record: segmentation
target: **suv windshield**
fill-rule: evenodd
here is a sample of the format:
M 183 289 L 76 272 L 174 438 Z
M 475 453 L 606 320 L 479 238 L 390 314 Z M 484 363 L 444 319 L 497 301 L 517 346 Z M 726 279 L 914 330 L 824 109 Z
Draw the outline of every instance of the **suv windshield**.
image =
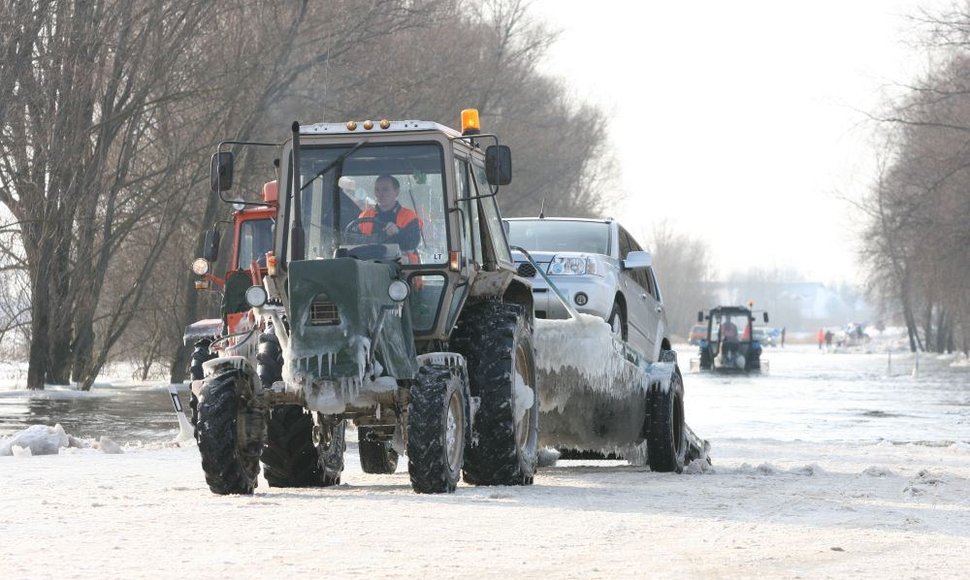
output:
M 510 245 L 520 246 L 529 251 L 563 251 L 584 252 L 609 255 L 609 224 L 601 222 L 535 219 L 537 220 L 509 220 L 508 236 Z
M 316 176 L 354 146 L 302 147 L 300 155 L 301 183 L 305 184 L 302 194 L 302 219 L 305 235 L 306 258 L 311 259 L 347 255 L 367 259 L 402 257 L 405 265 L 447 263 L 447 239 L 442 148 L 436 143 L 374 144 L 360 147 L 323 175 Z M 334 230 L 335 224 L 339 229 L 339 248 Z M 339 182 L 335 179 L 337 170 L 340 174 Z

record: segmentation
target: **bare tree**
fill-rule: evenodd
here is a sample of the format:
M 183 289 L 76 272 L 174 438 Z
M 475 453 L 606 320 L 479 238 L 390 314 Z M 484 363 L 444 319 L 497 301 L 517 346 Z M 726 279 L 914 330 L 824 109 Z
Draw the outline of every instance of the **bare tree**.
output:
M 0 138 L 0 200 L 16 218 L 31 286 L 31 338 L 27 388 L 43 388 L 45 380 L 66 383 L 71 373 L 87 389 L 105 356 L 94 356 L 93 322 L 108 265 L 128 235 L 161 207 L 179 206 L 179 191 L 172 191 L 170 179 L 184 159 L 185 151 L 149 160 L 157 138 L 157 112 L 180 96 L 186 88 L 172 81 L 174 69 L 195 35 L 207 2 L 14 2 L 4 14 L 15 28 L 37 30 L 25 49 L 19 36 L 5 37 L 3 51 L 20 59 L 4 70 L 4 90 L 8 92 Z M 156 227 L 156 246 L 135 276 L 144 276 L 151 267 L 150 255 L 161 251 L 171 232 L 167 220 L 157 219 L 146 227 Z M 128 310 L 114 313 L 115 322 L 123 322 L 143 293 L 138 277 L 119 302 Z
M 692 324 L 696 322 L 696 312 L 712 307 L 714 298 L 709 286 L 713 273 L 709 247 L 702 240 L 694 239 L 683 233 L 676 232 L 667 221 L 654 225 L 649 244 L 662 293 L 664 297 L 667 320 L 671 332 L 679 336 L 686 337 Z
M 970 5 L 965 3 L 936 17 L 924 13 L 920 20 L 929 26 L 926 41 L 943 55 L 936 70 L 922 78 L 901 101 L 890 105 L 890 113 L 879 116 L 889 132 L 891 157 L 887 158 L 876 182 L 862 205 L 868 224 L 861 252 L 869 267 L 871 284 L 886 311 L 895 310 L 887 303 L 895 303 L 907 327 L 911 349 L 953 350 L 959 342 L 966 352 L 970 327 L 966 296 L 970 285 L 970 257 L 965 250 L 970 244 L 970 202 L 965 192 L 970 188 L 970 44 Z

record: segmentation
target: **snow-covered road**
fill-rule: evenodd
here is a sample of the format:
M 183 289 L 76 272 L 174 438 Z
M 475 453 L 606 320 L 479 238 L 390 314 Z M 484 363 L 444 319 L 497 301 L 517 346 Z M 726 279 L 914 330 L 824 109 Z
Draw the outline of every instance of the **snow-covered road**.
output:
M 726 378 L 687 374 L 687 422 L 712 444 L 713 469 L 676 475 L 655 473 L 616 462 L 566 462 L 541 470 L 533 487 L 475 488 L 461 484 L 454 496 L 413 495 L 405 472 L 385 477 L 362 474 L 352 444 L 342 486 L 326 489 L 274 489 L 262 483 L 253 497 L 220 497 L 210 494 L 203 481 L 197 450 L 155 444 L 126 448 L 124 454 L 106 454 L 90 449 L 66 449 L 59 455 L 0 458 L 0 578 L 140 578 L 179 577 L 272 578 L 292 575 L 354 577 L 578 578 L 795 577 L 914 578 L 966 577 L 970 568 L 970 368 L 951 368 L 949 360 L 926 359 L 914 379 L 904 356 L 895 358 L 897 375 L 889 376 L 885 354 L 823 355 L 807 348 L 768 352 L 773 372 L 767 376 Z

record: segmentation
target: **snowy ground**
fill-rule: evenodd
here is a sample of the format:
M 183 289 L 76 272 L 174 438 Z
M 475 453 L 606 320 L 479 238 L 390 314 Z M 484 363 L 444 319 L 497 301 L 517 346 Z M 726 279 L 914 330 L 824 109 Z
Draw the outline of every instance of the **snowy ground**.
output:
M 360 471 L 355 445 L 348 450 L 344 485 L 331 489 L 283 490 L 260 485 L 253 497 L 217 497 L 205 488 L 196 448 L 156 442 L 124 446 L 121 454 L 106 453 L 112 446 L 61 449 L 59 455 L 0 457 L 0 577 L 14 578 L 282 577 L 289 574 L 395 578 L 448 577 L 583 578 L 767 577 L 772 578 L 934 578 L 970 576 L 970 368 L 951 358 L 924 357 L 915 378 L 911 355 L 895 355 L 890 370 L 886 353 L 821 354 L 811 346 L 768 351 L 772 373 L 757 378 L 687 374 L 687 420 L 698 434 L 711 440 L 713 468 L 678 475 L 653 473 L 616 462 L 565 462 L 542 470 L 531 488 L 478 488 L 461 485 L 453 496 L 413 495 L 402 467 L 395 476 L 367 476 Z

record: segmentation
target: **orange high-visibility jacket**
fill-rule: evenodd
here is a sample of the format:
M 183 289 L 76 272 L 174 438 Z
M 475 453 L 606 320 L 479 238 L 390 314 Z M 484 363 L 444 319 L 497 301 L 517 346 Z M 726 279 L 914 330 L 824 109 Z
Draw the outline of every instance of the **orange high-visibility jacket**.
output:
M 395 224 L 399 230 L 403 230 L 413 222 L 416 222 L 418 227 L 421 228 L 421 223 L 417 215 L 413 210 L 404 207 L 398 204 L 395 219 Z M 409 264 L 419 264 L 420 260 L 417 253 L 413 248 L 409 249 L 402 248 L 403 253 Z M 371 235 L 374 230 L 374 222 L 367 222 L 359 224 L 358 228 L 361 233 L 365 235 Z M 373 219 L 377 217 L 377 208 L 372 205 L 359 214 L 359 218 L 369 218 Z

